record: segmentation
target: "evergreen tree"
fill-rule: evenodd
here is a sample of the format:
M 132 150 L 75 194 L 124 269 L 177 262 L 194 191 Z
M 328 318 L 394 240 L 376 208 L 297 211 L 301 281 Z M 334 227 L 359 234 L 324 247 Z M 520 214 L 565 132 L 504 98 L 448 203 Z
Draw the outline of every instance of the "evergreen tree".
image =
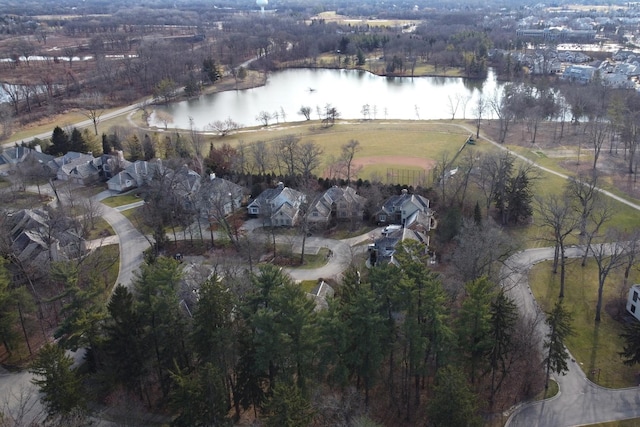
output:
M 85 400 L 80 377 L 76 370 L 72 369 L 73 359 L 65 354 L 65 350 L 55 344 L 46 344 L 40 351 L 30 367 L 30 372 L 36 376 L 32 381 L 42 391 L 41 400 L 46 409 L 49 419 L 59 418 L 61 425 L 70 425 L 67 421 L 74 418 L 85 410 Z
M 217 66 L 215 61 L 210 56 L 203 61 L 202 71 L 211 84 L 215 83 L 220 77 L 220 74 Z
M 101 139 L 102 143 L 102 150 L 104 154 L 109 154 L 112 152 L 113 148 L 108 137 L 104 132 Z
M 54 156 L 58 156 L 66 154 L 70 150 L 69 141 L 69 137 L 63 129 L 58 126 L 56 126 L 53 131 L 51 139 L 51 145 L 47 148 L 47 153 Z
M 567 361 L 570 356 L 564 344 L 564 340 L 568 337 L 574 334 L 571 324 L 572 317 L 571 313 L 567 311 L 562 304 L 562 300 L 559 300 L 555 305 L 552 311 L 547 314 L 546 322 L 549 328 L 544 344 L 544 348 L 548 350 L 544 362 L 546 369 L 545 389 L 548 389 L 549 377 L 550 372 L 561 374 L 567 373 L 568 367 Z
M 479 202 L 476 202 L 476 204 L 474 208 L 474 222 L 476 226 L 481 226 L 482 224 L 482 215 L 481 210 L 479 204 Z
M 287 275 L 281 278 L 282 282 L 271 290 L 267 297 L 267 303 L 256 311 L 249 319 L 253 330 L 259 332 L 254 335 L 254 343 L 256 350 L 256 363 L 260 369 L 268 374 L 270 389 L 280 380 L 290 383 L 295 381 L 299 389 L 305 391 L 306 381 L 311 375 L 317 339 L 314 304 L 305 294 Z M 271 281 L 273 275 L 266 280 Z
M 90 151 L 90 150 L 80 131 L 76 128 L 73 128 L 70 138 L 69 143 L 69 151 L 81 153 L 86 153 Z
M 144 160 L 149 161 L 155 158 L 156 156 L 156 152 L 154 143 L 147 133 L 146 135 L 145 133 L 142 144 L 142 150 L 144 154 Z
M 10 278 L 6 266 L 7 261 L 3 258 L 0 258 L 0 339 L 7 351 L 10 355 L 19 337 L 16 328 L 19 318 L 19 311 L 16 303 L 19 291 L 11 289 L 10 284 Z
M 477 407 L 476 396 L 472 393 L 467 384 L 462 373 L 453 367 L 449 366 L 444 366 L 439 369 L 436 375 L 434 391 L 434 396 L 429 402 L 427 409 L 428 417 L 429 421 L 428 425 L 435 427 L 473 427 L 482 425 L 481 419 L 477 415 Z
M 56 331 L 55 336 L 59 341 L 61 347 L 75 351 L 81 347 L 88 347 L 93 358 L 94 367 L 100 365 L 101 335 L 100 326 L 106 315 L 103 298 L 103 288 L 94 280 L 89 279 L 87 283 L 81 285 L 79 275 L 78 266 L 70 262 L 60 262 L 52 264 L 51 273 L 52 279 L 63 287 L 63 292 L 54 299 L 63 301 L 62 312 L 64 319 Z
M 304 395 L 301 390 L 294 385 L 278 384 L 275 388 L 272 396 L 265 408 L 268 415 L 266 427 L 303 427 L 309 425 L 313 417 L 312 407 L 309 401 Z
M 170 398 L 170 407 L 179 414 L 171 423 L 171 427 L 205 427 L 214 426 L 218 427 L 231 426 L 231 421 L 227 416 L 229 408 L 224 383 L 224 373 L 210 363 L 205 363 L 197 368 L 193 373 L 189 375 L 180 370 L 171 375 L 175 386 L 172 390 Z
M 153 264 L 143 264 L 134 281 L 135 296 L 137 301 L 136 309 L 141 317 L 141 323 L 144 327 L 143 332 L 143 348 L 147 351 L 146 358 L 153 358 L 153 363 L 164 397 L 168 395 L 171 385 L 170 370 L 181 369 L 190 364 L 186 346 L 187 338 L 185 321 L 180 308 L 180 304 L 177 292 L 181 277 L 180 263 L 170 258 L 158 257 Z
M 457 329 L 460 349 L 468 365 L 471 384 L 475 383 L 477 371 L 482 368 L 481 364 L 490 350 L 492 344 L 490 339 L 491 323 L 491 304 L 495 291 L 495 285 L 489 281 L 486 276 L 465 284 L 466 296 L 462 304 L 458 319 Z
M 631 322 L 624 327 L 624 332 L 620 335 L 625 343 L 622 352 L 619 353 L 622 358 L 625 365 L 632 366 L 635 364 L 640 363 L 640 323 L 636 322 Z
M 490 312 L 490 329 L 489 334 L 491 345 L 489 352 L 489 367 L 491 375 L 490 406 L 492 409 L 496 393 L 501 387 L 504 380 L 509 372 L 510 367 L 508 360 L 509 356 L 513 350 L 514 335 L 518 315 L 517 308 L 514 301 L 505 295 L 504 291 L 500 290 L 491 305 Z
M 137 135 L 133 135 L 127 142 L 129 154 L 129 159 L 132 163 L 138 160 L 142 160 L 144 158 L 144 154 L 142 145 Z
M 117 285 L 107 307 L 109 315 L 103 328 L 105 336 L 105 343 L 104 347 L 107 360 L 104 366 L 107 378 L 115 384 L 121 384 L 129 391 L 140 393 L 141 399 L 143 391 L 142 380 L 148 373 L 143 328 L 140 316 L 136 310 L 134 296 L 125 286 Z

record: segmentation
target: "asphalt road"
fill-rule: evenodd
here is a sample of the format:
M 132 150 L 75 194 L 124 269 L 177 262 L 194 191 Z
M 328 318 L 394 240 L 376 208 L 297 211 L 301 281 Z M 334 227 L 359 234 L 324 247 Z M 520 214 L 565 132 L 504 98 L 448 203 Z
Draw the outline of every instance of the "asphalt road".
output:
M 594 384 L 587 378 L 579 364 L 572 359 L 569 363 L 569 372 L 563 376 L 554 376 L 559 385 L 560 393 L 550 399 L 520 406 L 513 413 L 506 423 L 506 427 L 564 427 L 584 425 L 609 421 L 640 417 L 640 388 L 636 387 L 621 389 L 607 389 Z M 514 255 L 508 259 L 503 270 L 507 276 L 503 281 L 503 285 L 520 308 L 522 314 L 531 320 L 537 318 L 541 321 L 537 325 L 538 332 L 543 338 L 547 330 L 544 319 L 528 285 L 528 274 L 531 267 L 538 262 L 553 259 L 554 252 L 553 248 L 544 248 L 526 250 Z M 584 249 L 579 247 L 568 248 L 566 255 L 571 258 L 581 257 Z

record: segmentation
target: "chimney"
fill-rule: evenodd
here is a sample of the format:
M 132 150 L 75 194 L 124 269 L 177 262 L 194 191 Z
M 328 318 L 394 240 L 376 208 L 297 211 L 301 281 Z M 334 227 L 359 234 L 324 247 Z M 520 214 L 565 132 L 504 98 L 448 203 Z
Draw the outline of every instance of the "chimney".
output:
M 210 181 L 212 181 L 216 178 L 216 174 L 214 173 L 210 173 L 209 176 Z
M 280 190 L 284 189 L 284 183 L 282 182 L 278 182 L 277 187 L 277 189 L 281 189 Z
M 408 194 L 408 190 L 406 189 L 402 189 L 401 191 L 402 195 L 404 195 Z

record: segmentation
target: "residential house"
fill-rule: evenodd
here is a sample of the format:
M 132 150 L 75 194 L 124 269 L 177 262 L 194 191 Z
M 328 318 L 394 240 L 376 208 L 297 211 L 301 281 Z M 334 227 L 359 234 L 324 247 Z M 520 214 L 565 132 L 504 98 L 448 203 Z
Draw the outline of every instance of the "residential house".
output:
M 332 298 L 335 294 L 334 290 L 328 283 L 321 279 L 320 279 L 316 287 L 310 292 L 306 294 L 309 299 L 313 300 L 315 306 L 314 311 L 318 312 L 324 310 L 328 309 L 328 299 Z
M 125 169 L 114 176 L 107 181 L 108 189 L 117 192 L 123 192 L 140 187 L 151 180 L 156 172 L 160 172 L 164 170 L 161 160 L 147 161 L 138 160 L 133 163 L 128 165 Z
M 244 200 L 245 188 L 223 178 L 218 177 L 212 173 L 207 181 L 202 184 L 202 193 L 206 203 L 210 210 L 207 214 L 207 216 L 211 215 L 215 217 L 225 216 L 230 214 L 241 206 Z
M 629 292 L 626 305 L 626 310 L 634 317 L 638 320 L 640 320 L 640 284 L 635 284 L 630 288 Z
M 86 249 L 84 240 L 73 231 L 72 218 L 59 218 L 52 220 L 47 212 L 43 210 L 22 209 L 9 215 L 11 246 L 12 251 L 20 262 L 29 262 L 43 265 L 50 261 L 58 261 L 77 257 Z
M 394 257 L 398 244 L 405 241 L 412 240 L 420 243 L 424 248 L 424 254 L 428 253 L 430 240 L 428 234 L 420 230 L 407 228 L 392 228 L 387 232 L 383 233 L 382 237 L 377 239 L 369 247 L 369 263 L 373 266 L 383 263 L 396 263 Z
M 596 68 L 591 66 L 585 65 L 571 65 L 565 69 L 561 76 L 561 79 L 586 84 L 592 80 L 596 72 Z
M 410 194 L 404 189 L 401 194 L 390 197 L 384 203 L 382 207 L 375 215 L 375 221 L 379 224 L 391 224 L 384 229 L 381 238 L 375 240 L 369 248 L 370 258 L 370 264 L 375 265 L 381 262 L 395 262 L 393 256 L 399 243 L 408 240 L 413 240 L 422 244 L 426 254 L 429 249 L 429 232 L 437 226 L 433 212 L 430 208 L 429 200 L 419 195 Z
M 3 148 L 0 154 L 0 173 L 10 173 L 16 170 L 17 165 L 26 161 L 31 158 L 33 158 L 37 161 L 45 165 L 55 157 L 43 153 L 38 145 L 35 149 L 22 146 L 14 146 L 12 147 Z
M 402 194 L 392 196 L 385 201 L 379 211 L 375 214 L 374 218 L 375 222 L 381 225 L 390 224 L 405 225 L 408 219 L 417 212 L 422 212 L 432 217 L 429 200 L 421 196 L 413 194 L 409 194 L 407 190 L 402 190 Z
M 313 201 L 309 207 L 307 214 L 307 219 L 310 225 L 322 226 L 326 226 L 335 221 L 342 221 L 354 219 L 362 219 L 364 211 L 364 207 L 366 199 L 358 195 L 352 187 L 341 188 L 334 185 Z
M 57 180 L 73 182 L 84 185 L 92 183 L 100 180 L 100 170 L 99 166 L 101 163 L 100 158 L 94 158 L 92 154 L 87 154 L 75 152 L 69 152 L 64 155 L 51 160 L 47 164 L 56 176 Z
M 300 208 L 305 199 L 305 195 L 302 193 L 287 187 L 285 187 L 283 183 L 279 183 L 277 187 L 265 190 L 254 200 L 246 207 L 250 216 L 263 218 L 265 224 L 275 226 L 295 226 L 300 217 Z

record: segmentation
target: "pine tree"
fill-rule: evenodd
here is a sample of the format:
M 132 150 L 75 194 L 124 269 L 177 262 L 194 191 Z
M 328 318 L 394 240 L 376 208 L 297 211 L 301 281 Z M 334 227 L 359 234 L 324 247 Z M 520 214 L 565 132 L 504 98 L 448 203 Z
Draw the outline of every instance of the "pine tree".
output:
M 475 383 L 477 371 L 483 367 L 481 365 L 484 360 L 491 347 L 490 333 L 491 329 L 491 313 L 490 309 L 492 300 L 495 293 L 494 289 L 495 285 L 489 281 L 486 277 L 484 277 L 465 284 L 466 297 L 463 302 L 459 314 L 457 328 L 460 346 L 461 351 L 464 355 L 469 368 L 469 372 L 471 383 Z
M 103 366 L 109 380 L 116 384 L 122 384 L 127 390 L 139 393 L 141 397 L 143 392 L 142 379 L 148 372 L 145 354 L 143 328 L 140 316 L 136 310 L 134 296 L 125 286 L 117 285 L 107 306 L 108 314 L 103 330 L 105 337 L 105 343 L 104 347 L 107 360 Z
M 640 363 L 640 323 L 636 322 L 633 322 L 626 325 L 622 334 L 619 334 L 625 343 L 622 352 L 619 353 L 622 358 L 625 365 L 632 366 L 635 364 Z
M 489 334 L 491 345 L 488 355 L 489 359 L 489 367 L 491 374 L 490 407 L 493 406 L 495 396 L 502 384 L 509 371 L 508 357 L 513 350 L 513 336 L 518 316 L 517 308 L 514 301 L 505 295 L 504 291 L 500 290 L 491 305 L 490 312 L 490 329 Z
M 85 402 L 80 377 L 76 370 L 72 369 L 73 359 L 66 355 L 64 350 L 56 344 L 47 344 L 40 350 L 29 371 L 37 377 L 31 381 L 42 391 L 41 400 L 46 408 L 49 418 L 59 418 L 62 422 L 67 418 L 75 417 L 78 412 L 82 413 L 85 409 Z M 58 425 L 70 425 L 63 422 Z
M 547 373 L 545 383 L 545 389 L 548 388 L 550 372 L 561 374 L 567 373 L 568 368 L 567 360 L 570 356 L 564 344 L 564 339 L 575 334 L 571 325 L 572 316 L 570 312 L 566 311 L 560 299 L 555 305 L 552 311 L 547 314 L 546 322 L 549 328 L 544 344 L 544 348 L 548 350 L 544 362 Z
M 69 151 L 81 153 L 86 153 L 90 150 L 80 131 L 76 128 L 73 128 L 70 138 L 69 143 Z
M 47 148 L 47 153 L 54 156 L 58 156 L 66 154 L 70 150 L 69 143 L 69 137 L 63 129 L 58 126 L 56 126 L 53 131 L 51 139 L 51 145 Z
M 313 417 L 312 407 L 309 401 L 300 390 L 294 385 L 280 384 L 275 387 L 273 395 L 266 406 L 266 412 L 269 413 L 266 424 L 267 427 L 303 427 L 309 425 Z
M 476 396 L 472 393 L 467 384 L 462 373 L 454 367 L 448 366 L 444 366 L 437 371 L 433 397 L 429 402 L 427 409 L 429 425 L 436 427 L 473 427 L 483 425 L 480 419 L 477 415 L 477 407 Z
M 218 427 L 231 426 L 231 421 L 227 416 L 229 408 L 224 385 L 224 373 L 209 362 L 197 367 L 194 373 L 187 374 L 181 369 L 171 375 L 175 385 L 172 389 L 170 397 L 170 407 L 179 415 L 171 422 L 171 427 L 203 427 L 214 426 Z

